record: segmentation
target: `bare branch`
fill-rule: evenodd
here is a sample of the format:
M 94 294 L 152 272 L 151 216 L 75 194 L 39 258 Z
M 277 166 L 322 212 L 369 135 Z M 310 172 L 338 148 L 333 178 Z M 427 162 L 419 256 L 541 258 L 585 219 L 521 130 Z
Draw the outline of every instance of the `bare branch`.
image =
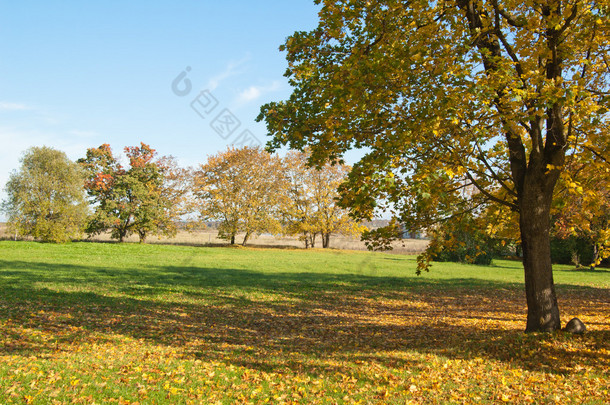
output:
M 515 190 L 507 185 L 504 180 L 499 177 L 493 168 L 489 163 L 486 158 L 478 142 L 476 144 L 478 151 L 479 149 L 479 154 L 478 158 L 482 161 L 487 168 L 491 174 L 491 177 L 497 181 L 507 192 L 517 198 L 517 194 Z
M 509 207 L 511 210 L 518 211 L 518 205 L 504 200 L 497 197 L 493 195 L 483 188 L 476 180 L 467 170 L 466 175 L 476 188 L 484 195 L 490 200 L 502 205 Z
M 592 153 L 597 157 L 607 164 L 610 164 L 610 160 L 592 148 L 588 146 L 584 146 L 584 148 Z
M 606 66 L 606 68 L 610 74 L 610 63 L 608 61 L 606 54 L 602 54 L 602 56 L 604 63 Z

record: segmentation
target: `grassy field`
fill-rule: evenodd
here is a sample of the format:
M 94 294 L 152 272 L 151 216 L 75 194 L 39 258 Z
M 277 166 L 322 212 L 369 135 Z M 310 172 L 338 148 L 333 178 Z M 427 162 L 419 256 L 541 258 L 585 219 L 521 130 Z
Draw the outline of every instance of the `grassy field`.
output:
M 364 403 L 608 403 L 610 358 L 610 271 L 576 271 L 564 266 L 554 270 L 563 322 L 577 315 L 589 328 L 585 335 L 553 334 L 524 334 L 525 306 L 520 263 L 502 260 L 489 267 L 435 263 L 430 273 L 415 277 L 415 257 L 362 252 L 282 249 L 261 249 L 94 243 L 59 245 L 0 241 L 0 403 L 115 403 L 124 404 L 239 403 Z

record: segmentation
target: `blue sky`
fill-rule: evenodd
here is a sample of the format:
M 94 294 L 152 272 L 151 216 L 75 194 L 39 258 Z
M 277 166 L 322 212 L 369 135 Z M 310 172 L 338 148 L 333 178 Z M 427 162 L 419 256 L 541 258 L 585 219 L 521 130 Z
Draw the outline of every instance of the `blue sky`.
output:
M 204 162 L 207 157 L 240 140 L 266 142 L 265 126 L 253 121 L 263 103 L 287 98 L 291 91 L 283 75 L 287 66 L 284 54 L 277 49 L 293 31 L 314 29 L 319 8 L 312 0 L 210 1 L 58 1 L 0 0 L 0 141 L 0 184 L 5 185 L 11 170 L 18 168 L 20 153 L 32 146 L 49 146 L 65 151 L 72 160 L 84 156 L 86 149 L 108 142 L 118 154 L 123 147 L 148 143 L 162 155 L 173 155 L 185 166 Z M 174 81 L 181 73 L 185 73 L 183 80 Z M 218 115 L 214 130 L 211 125 Z

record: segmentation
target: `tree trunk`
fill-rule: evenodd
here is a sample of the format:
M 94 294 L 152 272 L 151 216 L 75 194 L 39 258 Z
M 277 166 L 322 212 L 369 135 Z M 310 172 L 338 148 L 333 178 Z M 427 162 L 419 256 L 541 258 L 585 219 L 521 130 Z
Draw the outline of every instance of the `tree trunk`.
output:
M 233 235 L 235 234 L 231 235 L 230 244 L 233 245 L 235 244 L 235 235 Z
M 494 103 L 500 115 L 509 153 L 511 173 L 517 196 L 517 205 L 520 215 L 520 223 L 528 312 L 526 331 L 552 331 L 560 328 L 560 320 L 553 280 L 550 251 L 550 207 L 555 185 L 565 161 L 567 138 L 564 123 L 563 99 L 559 97 L 546 108 L 545 114 L 530 117 L 528 122 L 520 121 L 528 128 L 530 145 L 527 149 L 521 134 L 513 105 L 504 103 L 509 88 L 502 86 L 497 88 Z M 485 71 L 494 76 L 503 69 L 498 61 L 504 58 L 501 42 L 497 35 L 493 35 L 493 26 L 487 10 L 471 0 L 459 0 L 457 4 L 468 21 L 474 45 L 479 49 Z M 547 80 L 556 83 L 558 91 L 561 86 L 564 46 L 561 33 L 569 24 L 560 29 L 550 23 L 544 34 L 546 38 L 544 62 Z M 560 2 L 553 1 L 541 6 L 542 15 L 550 21 L 563 19 Z M 546 97 L 539 93 L 543 101 Z
M 249 238 L 250 234 L 248 233 L 246 233 L 243 240 L 242 245 L 243 246 L 245 246 Z
M 549 332 L 560 329 L 561 325 L 554 284 L 550 250 L 550 210 L 552 195 L 544 186 L 540 187 L 536 183 L 526 181 L 520 201 L 520 226 L 523 256 L 523 262 L 525 273 L 525 284 L 528 312 L 527 317 L 526 332 L 541 331 Z
M 305 248 L 308 249 L 309 247 L 309 238 L 306 232 L 304 234 Z
M 139 243 L 144 244 L 142 243 L 146 243 L 147 235 L 147 233 L 145 232 L 139 232 Z
M 330 238 L 330 233 L 326 233 L 322 235 L 323 248 L 329 248 Z

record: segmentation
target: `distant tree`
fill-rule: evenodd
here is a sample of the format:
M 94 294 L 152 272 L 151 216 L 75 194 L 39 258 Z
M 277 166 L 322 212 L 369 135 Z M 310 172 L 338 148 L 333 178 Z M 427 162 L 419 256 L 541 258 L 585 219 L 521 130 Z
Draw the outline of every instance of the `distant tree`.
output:
M 7 198 L 2 205 L 2 209 L 8 216 L 9 228 L 18 235 L 30 236 L 37 240 L 48 242 L 64 242 L 77 238 L 82 234 L 86 220 L 88 208 L 85 199 L 83 187 L 83 173 L 77 164 L 69 160 L 65 153 L 48 147 L 34 147 L 27 150 L 21 160 L 21 168 L 11 174 L 6 187 Z
M 291 235 L 299 235 L 304 242 L 306 247 L 315 247 L 316 236 L 321 235 L 323 248 L 330 248 L 330 238 L 332 234 L 342 234 L 348 236 L 360 235 L 364 228 L 349 217 L 348 210 L 340 207 L 338 203 L 339 196 L 338 187 L 345 180 L 350 169 L 349 167 L 338 163 L 333 165 L 327 164 L 319 168 L 311 167 L 307 165 L 308 154 L 302 152 L 290 151 L 283 160 L 283 171 L 286 183 L 284 204 L 282 210 L 285 233 Z
M 354 235 L 360 235 L 363 229 L 359 224 L 349 217 L 349 211 L 338 204 L 339 197 L 338 188 L 345 180 L 351 168 L 341 164 L 327 164 L 319 169 L 313 168 L 310 173 L 310 185 L 315 209 L 313 219 L 316 228 L 322 236 L 323 249 L 330 247 L 330 238 L 332 234 Z
M 311 169 L 306 166 L 306 156 L 303 152 L 290 151 L 283 160 L 282 164 L 284 172 L 284 182 L 283 193 L 285 197 L 282 201 L 281 212 L 282 231 L 284 235 L 294 236 L 298 236 L 300 240 L 304 242 L 306 248 L 315 247 L 316 237 L 318 231 L 313 220 L 315 209 L 311 193 L 309 180 Z
M 163 156 L 157 159 L 157 164 L 162 168 L 163 174 L 163 185 L 161 193 L 166 200 L 170 202 L 170 211 L 165 214 L 171 217 L 171 221 L 167 221 L 177 228 L 177 224 L 186 220 L 184 217 L 193 213 L 196 211 L 196 202 L 193 190 L 193 171 L 192 167 L 181 167 L 173 156 Z M 187 229 L 193 226 L 191 222 Z M 204 223 L 197 226 L 205 226 Z
M 282 186 L 280 160 L 259 147 L 245 147 L 243 148 L 230 148 L 225 151 L 209 157 L 207 163 L 200 166 L 194 175 L 194 190 L 199 202 L 199 212 L 204 220 L 220 221 L 219 229 L 219 237 L 228 240 L 234 245 L 238 233 L 244 232 L 243 246 L 253 236 L 264 232 L 277 233 L 280 229 L 278 218 L 278 202 L 282 197 L 280 190 Z
M 174 235 L 176 231 L 176 222 L 182 212 L 176 208 L 184 192 L 172 187 L 172 176 L 179 172 L 171 173 L 175 166 L 171 158 L 155 159 L 156 151 L 142 142 L 139 147 L 126 147 L 124 151 L 129 161 L 129 168 L 124 168 L 114 156 L 109 145 L 104 144 L 97 148 L 88 148 L 86 157 L 78 161 L 85 169 L 87 176 L 85 186 L 95 210 L 86 229 L 88 234 L 92 235 L 111 230 L 111 237 L 122 241 L 133 233 L 137 233 L 141 243 L 145 242 L 149 235 Z

